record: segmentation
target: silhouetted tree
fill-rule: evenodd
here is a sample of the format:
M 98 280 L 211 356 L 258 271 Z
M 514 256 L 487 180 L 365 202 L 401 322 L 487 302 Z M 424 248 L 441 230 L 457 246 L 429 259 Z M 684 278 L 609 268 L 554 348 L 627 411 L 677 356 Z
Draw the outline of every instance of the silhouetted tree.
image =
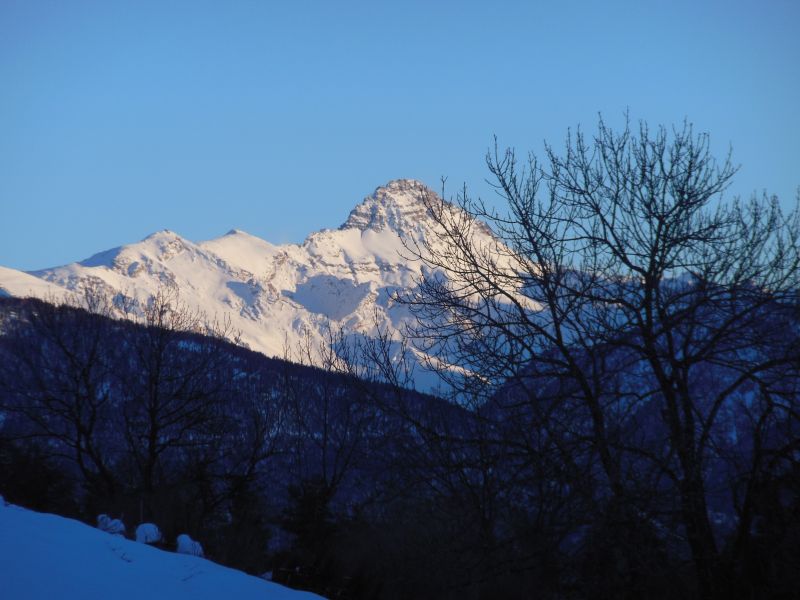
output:
M 457 208 L 433 195 L 423 198 L 437 225 L 436 234 L 408 245 L 409 252 L 425 266 L 418 290 L 398 296 L 418 317 L 410 335 L 415 344 L 436 358 L 431 362 L 463 402 L 468 399 L 494 420 L 525 416 L 536 435 L 506 438 L 506 446 L 529 456 L 528 465 L 541 464 L 542 456 L 529 441 L 547 439 L 565 464 L 598 477 L 608 495 L 616 514 L 645 515 L 671 528 L 673 514 L 694 562 L 698 593 L 707 598 L 723 586 L 721 554 L 711 514 L 730 513 L 748 502 L 730 492 L 733 478 L 722 475 L 736 459 L 764 465 L 758 444 L 769 439 L 770 454 L 784 454 L 795 442 L 783 432 L 797 430 L 798 395 L 785 389 L 786 376 L 796 380 L 798 364 L 798 291 L 800 287 L 800 210 L 784 215 L 775 197 L 725 203 L 721 196 L 736 171 L 728 159 L 719 164 L 710 154 L 708 135 L 696 135 L 689 124 L 674 130 L 626 127 L 616 134 L 601 119 L 595 136 L 569 135 L 561 155 L 548 145 L 544 164 L 531 156 L 523 168 L 512 150 L 491 152 L 486 160 L 507 210 L 502 213 L 460 193 Z M 734 526 L 746 538 L 751 522 L 744 514 Z
M 0 352 L 0 389 L 2 393 L 2 410 L 20 426 L 13 428 L 13 437 L 42 441 L 40 451 L 52 457 L 66 460 L 77 469 L 81 483 L 87 491 L 104 496 L 113 496 L 120 490 L 116 469 L 120 456 L 115 431 L 117 419 L 112 400 L 114 390 L 110 382 L 114 366 L 113 328 L 108 320 L 102 319 L 114 313 L 112 301 L 97 287 L 87 286 L 82 293 L 62 298 L 50 298 L 46 301 L 30 300 L 20 306 L 15 318 L 5 320 Z
M 228 417 L 223 402 L 230 400 L 235 373 L 231 355 L 224 342 L 234 337 L 229 325 L 212 321 L 205 315 L 182 302 L 175 287 L 163 286 L 151 297 L 143 308 L 143 329 L 129 328 L 125 341 L 127 365 L 118 371 L 123 398 L 121 402 L 127 451 L 138 474 L 137 488 L 142 491 L 149 511 L 153 493 L 181 473 L 182 464 L 193 450 L 219 446 L 215 442 L 223 437 Z

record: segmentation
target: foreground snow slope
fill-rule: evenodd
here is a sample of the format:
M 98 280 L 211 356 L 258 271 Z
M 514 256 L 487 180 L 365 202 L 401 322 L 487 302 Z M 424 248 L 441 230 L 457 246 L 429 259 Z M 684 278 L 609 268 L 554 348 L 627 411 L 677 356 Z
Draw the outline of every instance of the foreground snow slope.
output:
M 0 498 L 0 597 L 9 600 L 41 599 L 130 600 L 146 598 L 152 600 L 220 600 L 224 599 L 295 600 L 321 598 L 317 595 L 292 590 L 194 556 L 174 554 L 103 532 L 77 521 L 50 514 L 38 513 L 10 505 L 4 506 Z

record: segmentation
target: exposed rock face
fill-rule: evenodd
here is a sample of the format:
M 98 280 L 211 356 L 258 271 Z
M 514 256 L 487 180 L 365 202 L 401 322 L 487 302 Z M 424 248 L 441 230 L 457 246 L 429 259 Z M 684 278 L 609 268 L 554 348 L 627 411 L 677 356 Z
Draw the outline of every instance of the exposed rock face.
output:
M 363 231 L 370 229 L 378 231 L 389 229 L 400 235 L 416 230 L 430 220 L 424 201 L 424 197 L 435 198 L 435 193 L 420 182 L 412 179 L 398 179 L 376 189 L 374 193 L 352 210 L 347 220 L 339 229 L 347 229 L 354 228 Z

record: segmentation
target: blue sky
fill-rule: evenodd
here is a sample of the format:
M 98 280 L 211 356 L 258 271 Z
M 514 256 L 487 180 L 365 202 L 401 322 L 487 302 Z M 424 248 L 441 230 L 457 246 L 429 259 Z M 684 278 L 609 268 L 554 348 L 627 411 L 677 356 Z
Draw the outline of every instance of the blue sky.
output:
M 522 151 L 540 151 L 545 140 L 559 144 L 568 127 L 592 128 L 598 112 L 617 124 L 628 107 L 633 118 L 671 125 L 686 118 L 711 135 L 714 152 L 721 156 L 732 146 L 735 161 L 743 166 L 729 192 L 742 195 L 766 189 L 790 204 L 800 183 L 800 5 L 796 0 L 724 1 L 376 2 L 149 2 L 0 0 L 0 265 L 28 270 L 67 263 L 168 227 L 193 240 L 209 239 L 237 227 L 274 242 L 301 241 L 311 230 L 338 226 L 361 198 L 389 179 L 414 176 L 434 186 L 445 175 L 451 190 L 465 183 L 478 194 L 486 194 L 484 155 L 493 137 Z

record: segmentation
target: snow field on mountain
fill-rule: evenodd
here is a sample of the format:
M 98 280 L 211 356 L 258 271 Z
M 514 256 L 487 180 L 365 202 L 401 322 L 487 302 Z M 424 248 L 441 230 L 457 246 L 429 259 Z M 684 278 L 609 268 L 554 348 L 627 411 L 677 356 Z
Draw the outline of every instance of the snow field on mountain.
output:
M 41 298 L 54 297 L 60 297 L 65 291 L 63 287 L 51 283 L 27 273 L 0 266 L 0 297 L 5 296 L 25 297 L 32 296 Z
M 121 295 L 134 299 L 142 306 L 165 285 L 176 286 L 182 303 L 203 313 L 208 319 L 227 320 L 248 347 L 270 356 L 283 356 L 287 350 L 296 351 L 310 335 L 312 349 L 325 343 L 328 327 L 341 328 L 345 335 L 373 335 L 377 326 L 388 331 L 397 339 L 412 317 L 406 306 L 397 305 L 392 298 L 396 290 L 412 290 L 422 271 L 421 262 L 411 260 L 410 247 L 419 239 L 435 240 L 436 225 L 421 197 L 434 195 L 428 188 L 415 180 L 395 180 L 380 188 L 354 208 L 341 228 L 311 233 L 302 244 L 275 245 L 237 229 L 221 237 L 196 244 L 167 229 L 153 234 L 140 242 L 101 252 L 83 261 L 27 274 L 11 269 L 0 269 L 0 293 L 17 296 L 55 297 L 77 292 L 89 285 L 99 286 L 112 296 Z M 477 227 L 475 233 L 481 243 L 490 246 L 496 244 L 487 228 Z M 416 374 L 418 389 L 429 389 L 430 378 L 417 369 Z M 446 204 L 447 210 L 458 211 L 456 207 Z

